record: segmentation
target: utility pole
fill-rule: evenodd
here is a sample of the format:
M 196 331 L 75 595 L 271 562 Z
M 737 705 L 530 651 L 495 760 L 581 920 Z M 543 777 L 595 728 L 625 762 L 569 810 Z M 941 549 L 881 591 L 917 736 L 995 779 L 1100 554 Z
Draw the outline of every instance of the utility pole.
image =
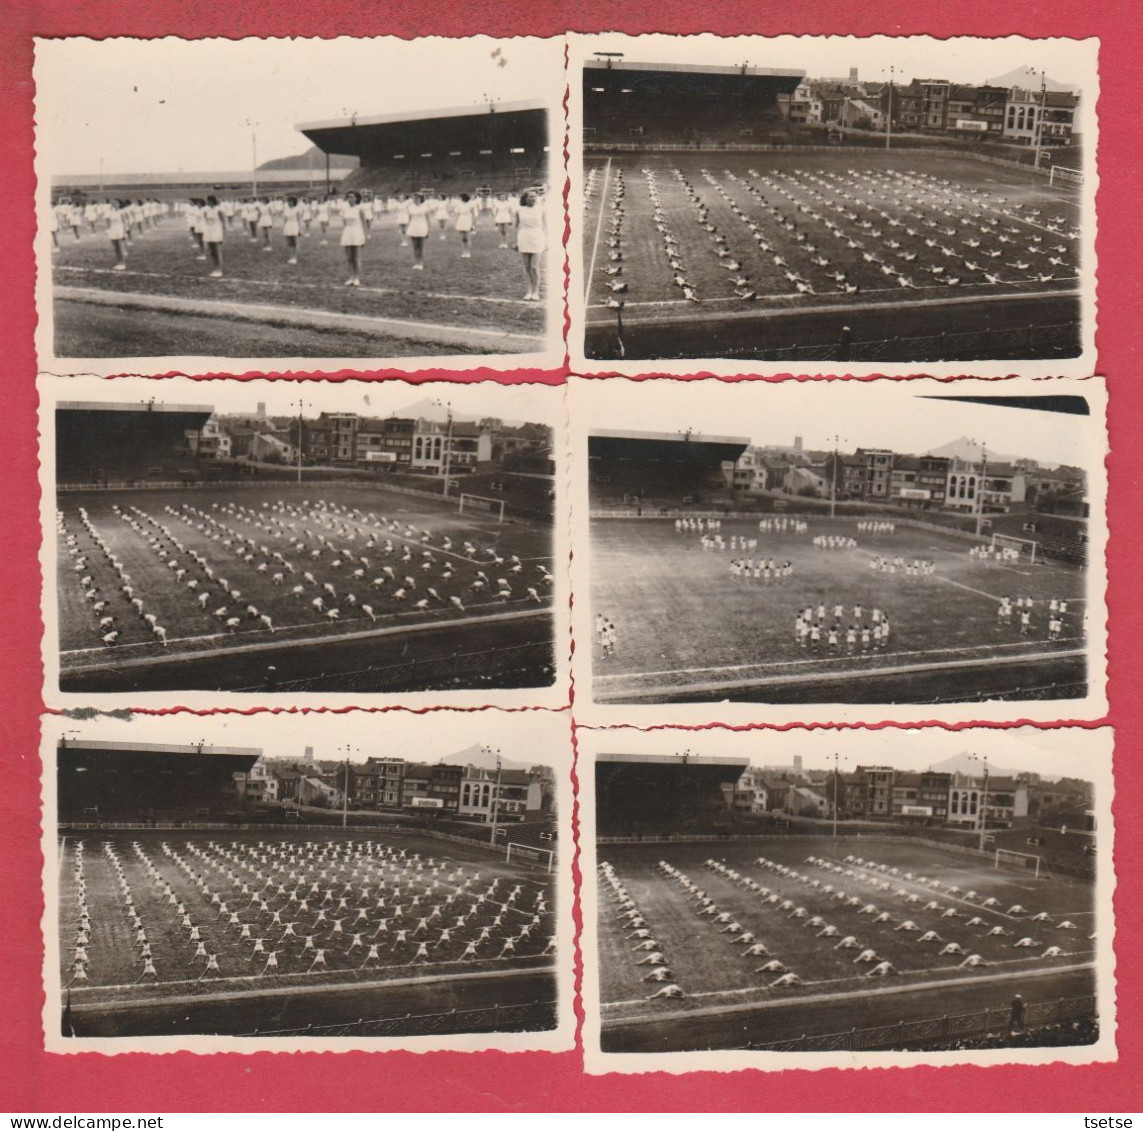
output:
M 446 424 L 446 433 L 443 457 L 443 495 L 447 498 L 449 494 L 451 461 L 451 451 L 453 420 L 451 402 L 438 399 L 434 403 L 445 406 L 447 411 Z
M 348 745 L 344 747 L 346 754 L 344 765 L 343 788 L 342 825 L 343 829 L 347 827 L 348 804 L 350 784 L 350 759 L 349 755 L 352 747 Z
M 502 767 L 500 749 L 496 749 L 496 773 L 493 790 L 490 820 L 491 827 L 490 842 L 494 847 L 496 844 Z
M 890 74 L 889 87 L 888 108 L 886 118 L 886 126 L 885 149 L 890 149 L 891 142 L 892 112 L 894 85 L 895 66 L 891 65 L 888 69 Z
M 975 532 L 977 537 L 981 537 L 984 514 L 984 490 L 987 471 L 987 446 L 985 441 L 979 441 L 982 454 L 981 472 L 977 485 L 977 512 Z
M 841 776 L 841 754 L 837 751 L 833 751 L 833 839 L 838 840 L 838 780 Z
M 836 434 L 833 438 L 834 442 L 834 459 L 830 479 L 831 487 L 830 510 L 830 518 L 834 519 L 836 511 L 837 479 L 838 472 L 839 450 L 840 436 Z
M 979 808 L 978 831 L 979 836 L 978 843 L 978 850 L 984 852 L 987 830 L 987 818 L 989 767 L 987 758 L 977 754 L 971 754 L 970 759 L 980 761 L 983 766 L 983 786 Z
M 304 400 L 299 399 L 298 404 L 299 409 L 298 420 L 298 439 L 296 453 L 296 461 L 297 483 L 301 485 L 303 476 L 304 417 L 304 410 L 305 404 Z
M 1046 71 L 1042 68 L 1039 72 L 1041 79 L 1041 95 L 1039 112 L 1035 134 L 1035 168 L 1039 169 L 1041 162 L 1043 143 L 1044 115 L 1046 107 Z

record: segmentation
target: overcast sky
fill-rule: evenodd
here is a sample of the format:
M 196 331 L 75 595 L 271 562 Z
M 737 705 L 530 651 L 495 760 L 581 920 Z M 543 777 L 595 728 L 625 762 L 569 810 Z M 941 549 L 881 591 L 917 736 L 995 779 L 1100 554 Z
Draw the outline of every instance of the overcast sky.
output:
M 306 747 L 312 746 L 317 759 L 362 761 L 370 757 L 392 757 L 433 762 L 476 744 L 486 744 L 509 759 L 529 765 L 570 761 L 570 723 L 566 713 L 540 712 L 459 712 L 446 710 L 416 714 L 405 712 L 284 713 L 189 715 L 136 715 L 127 720 L 105 717 L 92 720 L 49 719 L 46 724 L 51 741 L 61 738 L 183 745 L 235 746 L 261 749 L 268 756 L 302 758 Z
M 916 78 L 934 78 L 965 83 L 981 83 L 1023 66 L 1046 70 L 1048 77 L 1068 85 L 1091 89 L 1096 72 L 1097 40 L 1031 39 L 1016 37 L 985 39 L 964 37 L 941 40 L 929 37 L 778 37 L 770 39 L 747 37 L 720 39 L 711 36 L 679 37 L 657 35 L 636 37 L 600 36 L 586 48 L 588 57 L 594 50 L 623 52 L 629 61 L 662 63 L 667 62 L 716 65 L 739 65 L 804 70 L 810 78 L 847 77 L 851 67 L 857 67 L 860 80 L 889 81 L 889 66 L 895 66 L 894 82 Z
M 841 755 L 840 768 L 851 771 L 859 765 L 889 765 L 901 770 L 918 771 L 967 752 L 986 756 L 991 765 L 1006 770 L 1035 772 L 1049 777 L 1075 776 L 1099 782 L 1110 765 L 1112 735 L 1109 728 L 1093 731 L 1060 729 L 1046 730 L 1033 727 L 952 731 L 935 728 L 905 731 L 890 727 L 879 730 L 733 731 L 714 729 L 685 731 L 651 730 L 576 731 L 580 756 L 612 753 L 674 755 L 688 751 L 697 756 L 745 757 L 754 765 L 791 765 L 795 756 L 800 754 L 805 769 L 833 768 L 835 752 Z
M 257 134 L 257 161 L 305 152 L 310 142 L 294 128 L 298 123 L 540 98 L 558 109 L 564 89 L 562 40 L 501 40 L 479 37 L 465 40 L 338 39 L 334 40 L 40 40 L 36 42 L 37 146 L 49 174 L 98 173 L 101 159 L 105 173 L 234 172 L 252 168 L 252 132 Z
M 500 385 L 495 382 L 460 383 L 428 382 L 413 385 L 399 380 L 355 381 L 210 380 L 125 378 L 107 379 L 82 377 L 51 383 L 50 390 L 63 401 L 94 401 L 118 403 L 142 403 L 154 399 L 157 403 L 210 406 L 221 414 L 255 414 L 259 402 L 265 402 L 268 415 L 297 415 L 299 399 L 304 402 L 304 415 L 315 416 L 321 412 L 351 412 L 380 417 L 398 413 L 424 399 L 450 402 L 454 413 L 463 416 L 491 416 L 503 419 L 553 424 L 562 408 L 562 389 L 544 385 Z
M 923 394 L 953 393 L 952 386 L 930 382 L 882 380 L 871 382 L 841 381 L 742 382 L 657 380 L 623 381 L 576 381 L 570 415 L 590 428 L 680 432 L 690 429 L 700 433 L 749 438 L 754 445 L 791 445 L 801 435 L 805 449 L 831 450 L 834 446 L 851 451 L 857 446 L 886 448 L 903 453 L 921 454 L 962 437 L 985 441 L 991 452 L 1055 463 L 1092 466 L 1092 439 L 1103 425 L 1098 407 L 1091 417 L 928 399 Z M 956 383 L 959 394 L 990 395 L 1090 393 L 1097 405 L 1102 388 L 1072 384 L 995 382 Z

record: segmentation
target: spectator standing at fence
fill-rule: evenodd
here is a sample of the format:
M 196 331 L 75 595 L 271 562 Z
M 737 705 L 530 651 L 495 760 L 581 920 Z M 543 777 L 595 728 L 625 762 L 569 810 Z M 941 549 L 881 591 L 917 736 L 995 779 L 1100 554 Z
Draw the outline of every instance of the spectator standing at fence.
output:
M 1026 1025 L 1026 1009 L 1025 1002 L 1021 994 L 1016 993 L 1011 1004 L 1010 1024 L 1009 1028 L 1012 1034 L 1024 1034 Z

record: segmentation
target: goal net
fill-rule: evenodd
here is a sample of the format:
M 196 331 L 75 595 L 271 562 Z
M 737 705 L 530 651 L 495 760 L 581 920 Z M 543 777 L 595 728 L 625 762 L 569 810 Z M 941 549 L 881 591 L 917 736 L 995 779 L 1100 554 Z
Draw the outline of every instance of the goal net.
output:
M 459 497 L 459 513 L 474 513 L 495 515 L 498 522 L 503 524 L 505 505 L 504 500 L 466 493 L 462 493 Z
M 505 861 L 509 862 L 514 859 L 542 867 L 549 872 L 553 870 L 554 864 L 554 850 L 541 848 L 514 842 L 509 842 L 506 847 Z
M 1041 875 L 1042 857 L 1038 855 L 1023 853 L 1012 850 L 997 848 L 995 852 L 994 867 L 998 869 L 1004 867 L 1033 871 L 1033 878 L 1039 879 Z
M 990 547 L 993 551 L 1000 550 L 1013 550 L 1018 553 L 1021 561 L 1026 560 L 1028 564 L 1035 564 L 1039 553 L 1039 543 L 1034 540 L 993 533 L 991 540 Z
M 1049 182 L 1051 186 L 1062 185 L 1060 186 L 1077 187 L 1082 186 L 1084 182 L 1084 175 L 1082 171 L 1076 169 L 1054 165 L 1051 167 Z

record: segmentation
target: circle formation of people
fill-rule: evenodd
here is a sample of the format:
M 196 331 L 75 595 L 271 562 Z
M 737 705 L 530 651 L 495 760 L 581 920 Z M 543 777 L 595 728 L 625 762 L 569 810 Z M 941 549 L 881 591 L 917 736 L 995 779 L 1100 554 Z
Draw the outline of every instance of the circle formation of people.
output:
M 165 506 L 159 517 L 136 506 L 111 505 L 111 515 L 123 526 L 110 536 L 79 506 L 77 528 L 57 511 L 57 529 L 98 637 L 105 647 L 151 640 L 168 645 L 172 628 L 182 637 L 282 630 L 410 615 L 464 614 L 487 604 L 544 604 L 555 579 L 544 563 L 529 564 L 500 546 L 451 535 L 331 501 L 302 499 L 299 503 L 265 501 L 258 507 L 234 502 L 211 504 L 208 510 L 186 503 Z
M 852 168 L 844 171 L 797 169 L 766 174 L 752 168 L 743 175 L 700 168 L 695 178 L 676 165 L 664 176 L 649 166 L 640 169 L 650 205 L 628 214 L 624 170 L 614 169 L 612 190 L 605 206 L 608 262 L 602 269 L 611 292 L 604 305 L 620 309 L 631 292 L 648 281 L 624 276 L 624 248 L 629 245 L 660 245 L 665 262 L 663 274 L 684 301 L 759 301 L 774 297 L 976 287 L 989 289 L 1072 282 L 1079 275 L 1079 221 L 1066 213 L 1045 216 L 1043 208 L 919 170 Z M 697 267 L 707 282 L 727 270 L 730 288 L 699 295 Z M 595 168 L 588 175 L 589 207 L 599 191 Z M 658 298 L 662 290 L 653 280 L 640 297 Z
M 743 895 L 734 902 L 713 895 L 684 872 L 663 859 L 655 865 L 660 876 L 683 889 L 699 921 L 710 931 L 712 945 L 722 936 L 743 959 L 755 961 L 754 974 L 762 976 L 760 989 L 775 990 L 798 987 L 809 982 L 793 968 L 835 951 L 834 963 L 846 961 L 871 979 L 910 973 L 880 953 L 893 938 L 892 953 L 900 956 L 904 939 L 926 952 L 918 971 L 940 970 L 942 958 L 949 969 L 983 967 L 1010 960 L 1005 951 L 1017 950 L 1040 960 L 1063 958 L 1076 952 L 1066 940 L 1080 938 L 1081 928 L 1069 918 L 1030 910 L 1018 902 L 1005 908 L 999 898 L 850 854 L 840 863 L 810 854 L 800 870 L 760 855 L 753 864 L 771 874 L 763 882 L 712 857 L 704 861 L 703 868 L 738 887 Z M 633 966 L 652 968 L 641 980 L 664 984 L 650 997 L 685 997 L 679 972 L 671 968 L 664 945 L 656 938 L 649 914 L 634 899 L 615 867 L 604 861 L 599 870 L 615 909 L 614 920 L 633 950 Z M 807 931 L 807 943 L 790 952 L 788 928 L 765 934 L 761 917 L 781 917 Z
M 339 196 L 267 195 L 238 199 L 213 195 L 172 202 L 121 199 L 83 202 L 62 199 L 51 210 L 51 230 L 54 252 L 60 250 L 60 231 L 70 231 L 76 243 L 86 234 L 109 239 L 114 257 L 113 270 L 126 272 L 130 247 L 166 220 L 183 221 L 195 260 L 209 264 L 210 278 L 223 278 L 225 242 L 246 239 L 268 255 L 284 250 L 288 267 L 300 266 L 302 246 L 313 237 L 324 248 L 335 231 L 346 262 L 345 286 L 361 286 L 363 249 L 383 221 L 390 221 L 402 248 L 411 248 L 411 270 L 424 271 L 428 243 L 455 240 L 461 259 L 471 259 L 480 233 L 494 230 L 501 250 L 516 246 L 527 283 L 524 301 L 541 301 L 541 258 L 547 246 L 543 192 L 533 186 L 521 192 L 399 193 L 387 196 L 350 190 Z
M 133 983 L 318 974 L 383 968 L 513 960 L 553 954 L 557 945 L 547 889 L 535 881 L 483 876 L 479 869 L 372 839 L 340 841 L 186 841 L 179 845 L 164 841 L 150 851 L 138 840 L 124 853 L 114 841 L 104 841 L 97 852 L 81 840 L 71 845 L 73 911 L 68 917 L 72 947 L 65 963 L 70 985 L 121 985 L 125 967 L 138 972 Z M 130 956 L 112 941 L 120 931 L 132 941 Z M 103 930 L 93 936 L 93 911 Z M 96 905 L 90 888 L 104 893 Z

